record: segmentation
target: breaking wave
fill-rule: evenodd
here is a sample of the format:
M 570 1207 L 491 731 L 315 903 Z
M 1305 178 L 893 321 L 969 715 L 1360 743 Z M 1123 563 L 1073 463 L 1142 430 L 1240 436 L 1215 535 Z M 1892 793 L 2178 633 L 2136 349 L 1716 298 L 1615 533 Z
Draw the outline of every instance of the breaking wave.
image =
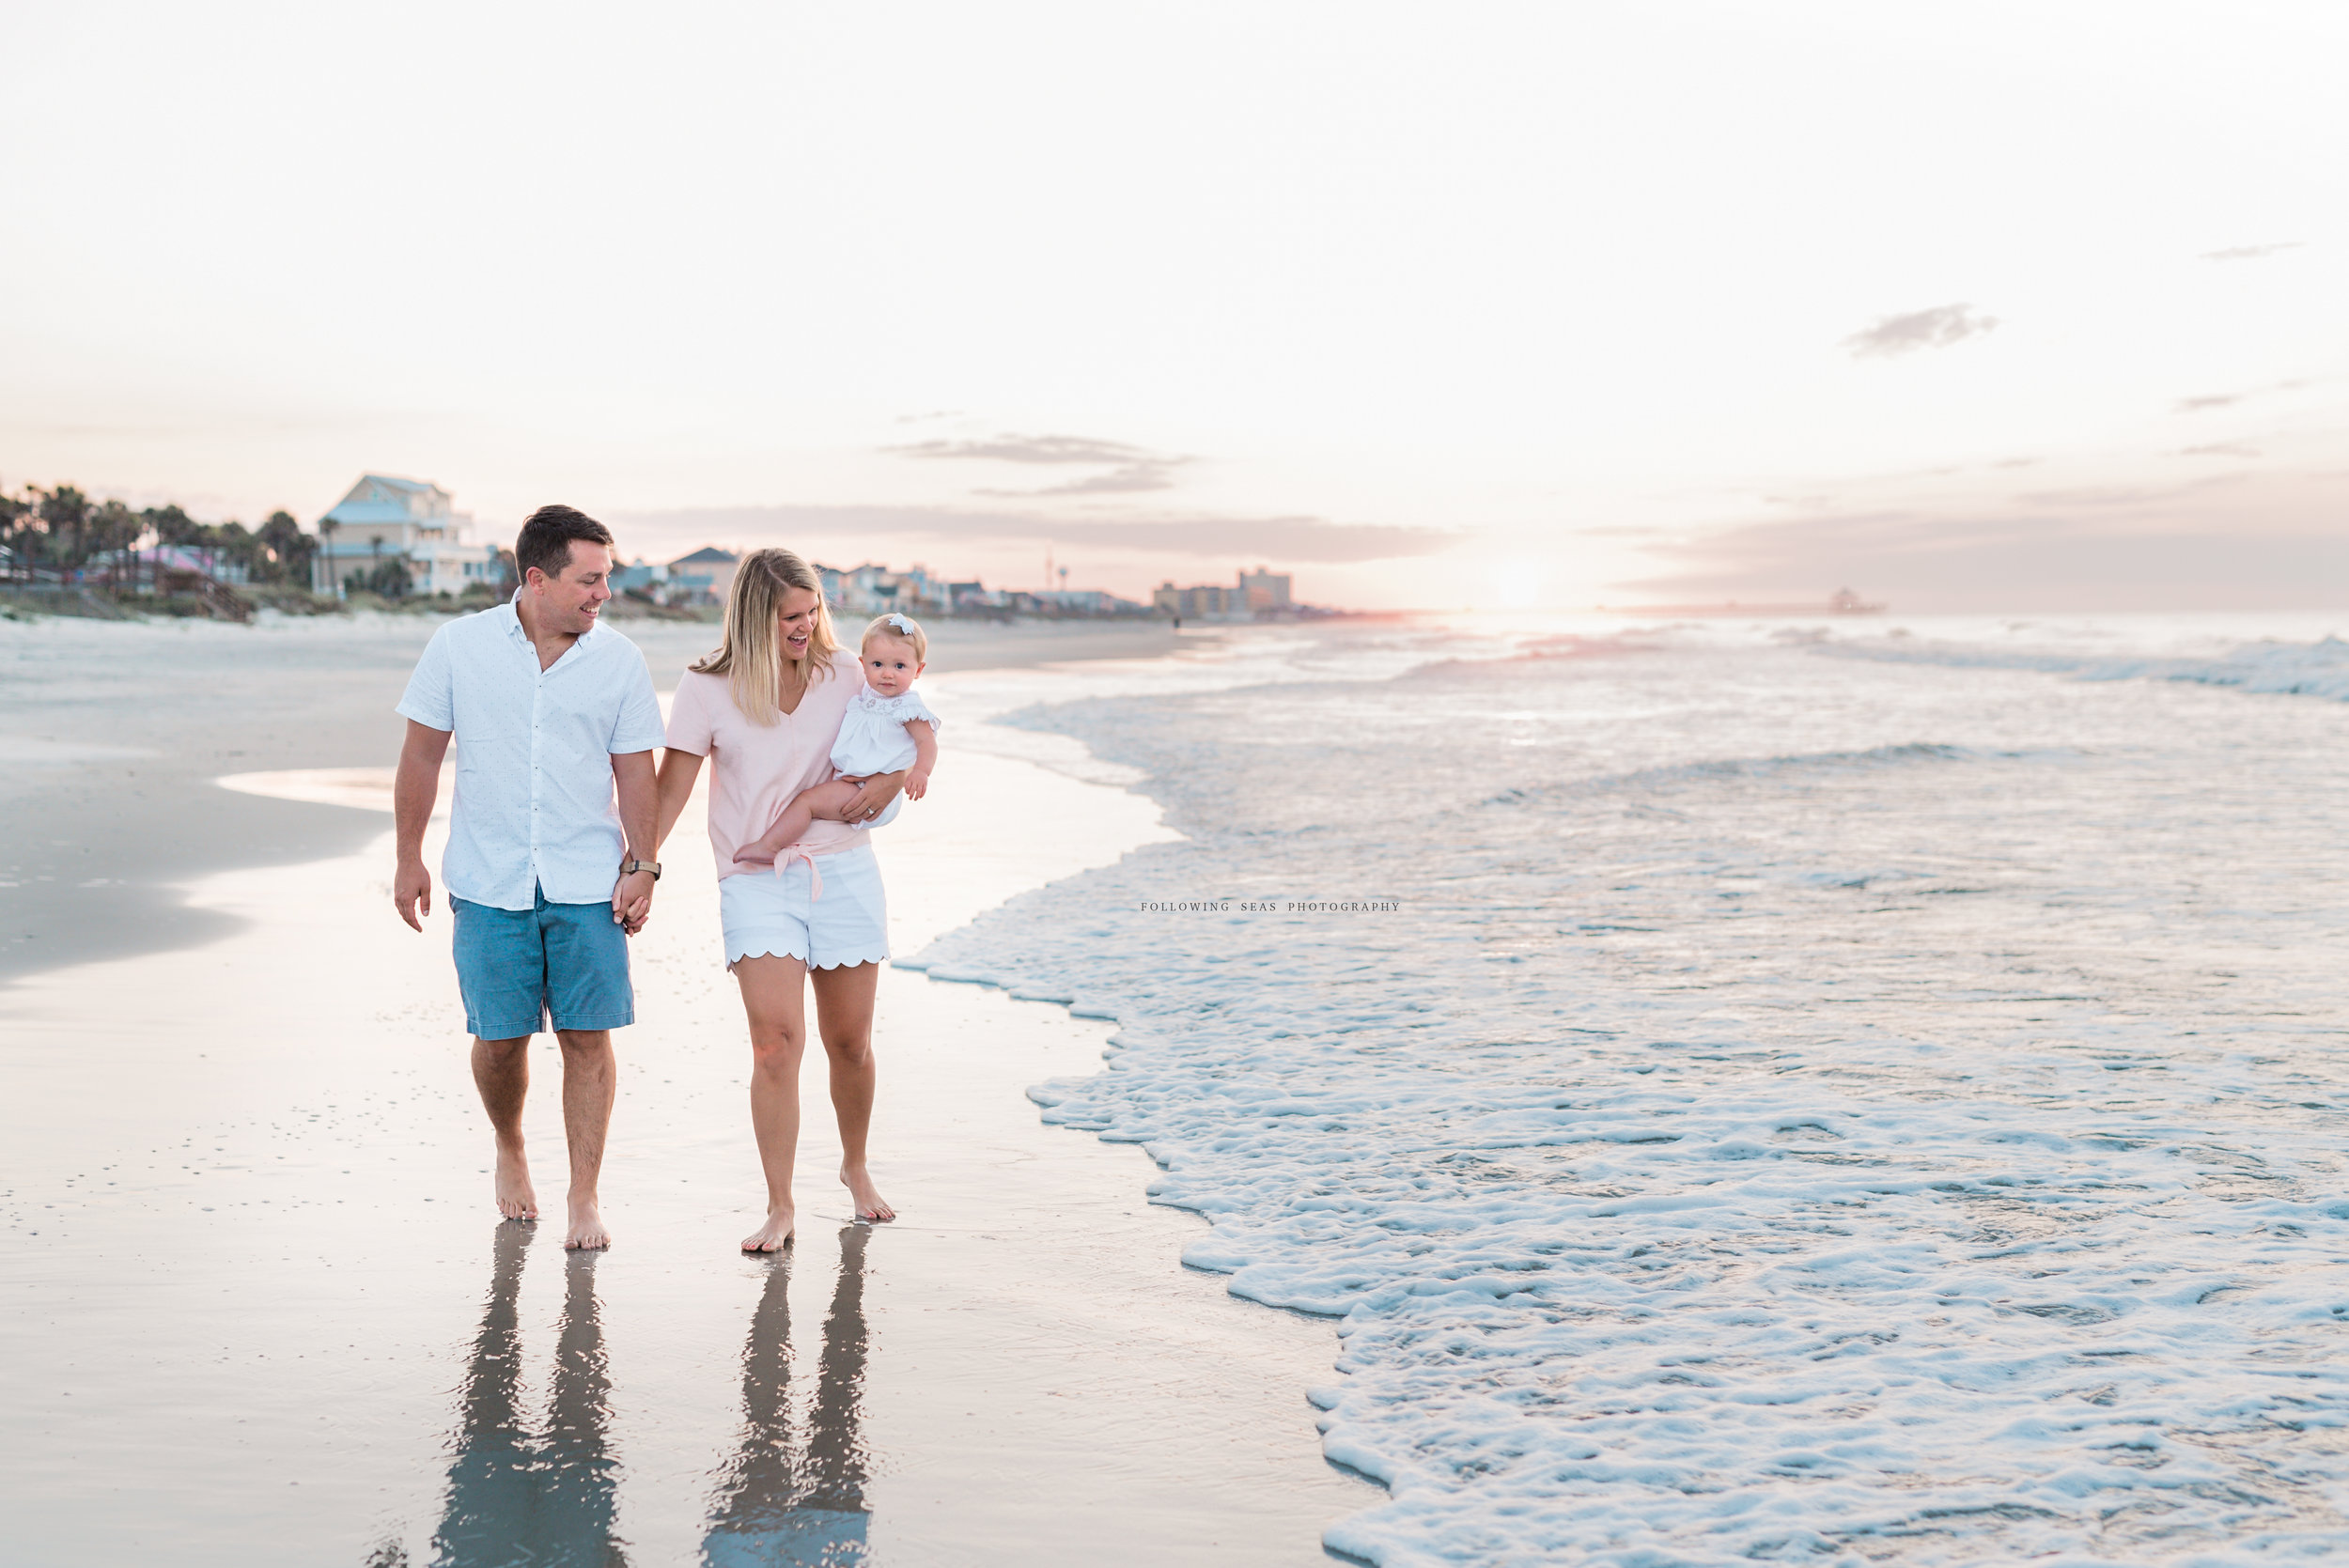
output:
M 2217 658 L 2117 657 L 2047 651 L 2007 650 L 1947 644 L 1911 645 L 1878 640 L 1818 643 L 1811 650 L 1827 657 L 1950 667 L 2034 670 L 2094 681 L 2155 680 L 2233 688 L 2253 693 L 2315 696 L 2335 701 L 2349 701 L 2349 642 L 2328 637 L 2311 644 L 2266 642 L 2246 644 Z
M 2349 836 L 2348 743 L 2316 708 L 2279 710 L 2257 734 L 2154 688 L 1953 691 L 1892 658 L 1678 647 L 1636 660 L 1541 660 L 1422 667 L 1400 678 L 1079 702 L 1018 716 L 1140 773 L 1187 838 L 1029 895 L 938 941 L 914 965 L 1118 1021 L 1106 1072 L 1034 1088 L 1046 1119 L 1144 1148 L 1160 1168 L 1151 1195 L 1213 1221 L 1185 1256 L 1247 1298 L 1335 1320 L 1341 1375 L 1314 1391 L 1329 1456 L 1387 1484 L 1390 1499 L 1330 1528 L 1330 1545 L 1377 1564 L 1722 1563 L 1842 1557 L 1909 1564 L 2015 1560 L 2248 1562 L 2333 1551 L 2349 1533 L 2349 1215 L 2339 1126 L 2349 1103 L 2349 1011 L 2333 978 L 2349 921 L 2349 878 L 2312 847 Z M 2349 644 L 2205 661 L 1987 663 L 2304 691 Z

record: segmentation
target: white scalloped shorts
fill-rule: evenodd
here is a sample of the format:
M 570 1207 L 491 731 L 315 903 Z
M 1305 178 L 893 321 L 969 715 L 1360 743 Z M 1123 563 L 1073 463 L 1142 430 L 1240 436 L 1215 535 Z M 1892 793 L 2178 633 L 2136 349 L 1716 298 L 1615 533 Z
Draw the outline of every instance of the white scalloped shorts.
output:
M 789 861 L 780 877 L 767 872 L 740 873 L 722 878 L 719 885 L 725 960 L 729 970 L 744 957 L 770 955 L 798 958 L 813 969 L 844 968 L 888 957 L 885 893 L 877 859 L 868 844 L 819 857 L 821 894 L 811 898 L 810 863 L 804 859 Z

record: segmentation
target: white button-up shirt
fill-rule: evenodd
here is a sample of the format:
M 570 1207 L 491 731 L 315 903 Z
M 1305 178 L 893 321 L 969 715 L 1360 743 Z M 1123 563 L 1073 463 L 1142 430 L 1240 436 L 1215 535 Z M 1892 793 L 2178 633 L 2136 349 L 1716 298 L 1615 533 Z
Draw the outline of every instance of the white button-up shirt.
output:
M 648 751 L 663 744 L 662 720 L 646 660 L 630 639 L 599 624 L 544 669 L 512 603 L 443 625 L 428 644 L 396 710 L 407 718 L 455 736 L 457 780 L 443 879 L 449 895 L 503 909 L 531 909 L 537 891 L 551 903 L 594 904 L 610 899 L 626 846 L 615 803 L 611 755 Z

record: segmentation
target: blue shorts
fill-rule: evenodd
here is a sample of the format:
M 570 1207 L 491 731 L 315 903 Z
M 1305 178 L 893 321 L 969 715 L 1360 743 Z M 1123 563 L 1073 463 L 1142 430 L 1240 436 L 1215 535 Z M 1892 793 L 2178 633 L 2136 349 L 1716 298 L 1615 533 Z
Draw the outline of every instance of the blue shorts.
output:
M 555 1030 L 596 1031 L 628 1026 L 634 1020 L 627 936 L 614 921 L 610 903 L 552 904 L 536 889 L 533 910 L 509 910 L 452 897 L 455 961 L 469 1031 L 480 1040 L 501 1040 L 527 1036 L 547 1029 L 549 1016 Z

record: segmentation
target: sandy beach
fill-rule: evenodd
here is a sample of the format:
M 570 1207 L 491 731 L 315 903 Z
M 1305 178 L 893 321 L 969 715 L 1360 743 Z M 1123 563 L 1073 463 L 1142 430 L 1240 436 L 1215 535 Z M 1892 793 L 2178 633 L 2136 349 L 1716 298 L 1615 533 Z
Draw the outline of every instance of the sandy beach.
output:
M 353 852 L 381 826 L 365 816 L 211 787 L 220 775 L 276 770 L 389 767 L 397 757 L 401 723 L 391 710 L 439 616 L 364 614 L 313 619 L 267 618 L 249 628 L 202 621 L 103 622 L 65 618 L 0 622 L 0 817 L 13 826 L 0 848 L 0 981 L 61 965 L 186 945 L 226 934 L 225 916 L 191 905 L 178 891 L 194 877 L 236 868 L 297 862 Z M 1163 624 L 941 622 L 935 641 L 931 674 L 1028 667 L 1057 660 L 1143 658 L 1169 653 L 1176 638 Z M 716 641 L 714 625 L 638 619 L 616 623 L 643 650 L 661 688 Z
M 487 1202 L 487 1136 L 468 1080 L 443 913 L 419 940 L 389 913 L 389 819 L 366 797 L 397 742 L 389 707 L 431 622 L 312 627 L 45 625 L 1 627 L 0 755 L 11 821 L 42 824 L 9 846 L 3 1051 L 15 1090 L 1 1114 L 0 1249 L 14 1298 L 0 1341 L 15 1417 L 1 1437 L 11 1563 L 479 1563 L 528 1560 L 734 1561 L 1294 1563 L 1324 1560 L 1321 1529 L 1380 1495 L 1323 1461 L 1304 1389 L 1332 1376 L 1330 1322 L 1248 1305 L 1176 1258 L 1203 1223 L 1144 1202 L 1151 1167 L 1140 1152 L 1040 1126 L 1024 1086 L 1094 1069 L 1109 1027 L 1049 1005 L 891 970 L 881 985 L 879 1167 L 903 1219 L 879 1229 L 851 1224 L 821 1116 L 811 1117 L 801 1166 L 801 1243 L 781 1263 L 733 1252 L 754 1193 L 739 1009 L 717 955 L 713 877 L 693 816 L 678 827 L 654 922 L 634 949 L 641 1024 L 621 1036 L 622 1095 L 604 1187 L 619 1245 L 604 1257 L 565 1257 L 554 1235 L 494 1223 Z M 1165 831 L 1149 801 L 951 737 L 938 792 L 884 845 L 897 950 L 908 953 L 1023 887 L 1110 861 Z M 940 692 L 964 673 L 1169 650 L 1169 634 L 954 628 L 939 641 Z M 543 1184 L 560 1179 L 552 1048 L 543 1040 L 530 1129 Z M 631 625 L 664 688 L 708 628 Z

